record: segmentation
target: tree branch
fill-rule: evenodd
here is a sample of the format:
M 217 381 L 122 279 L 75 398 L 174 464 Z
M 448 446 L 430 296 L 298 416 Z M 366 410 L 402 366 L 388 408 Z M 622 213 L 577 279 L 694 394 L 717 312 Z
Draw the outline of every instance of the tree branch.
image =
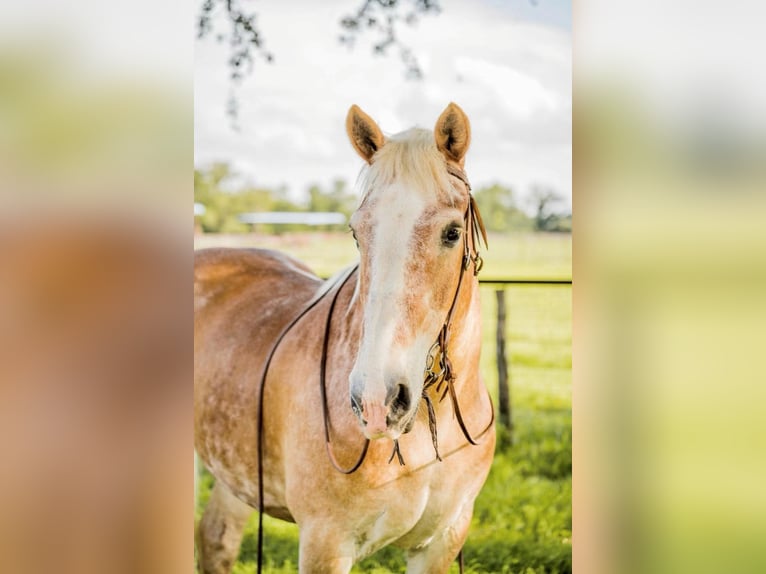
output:
M 274 55 L 264 47 L 264 39 L 257 25 L 256 13 L 246 11 L 242 6 L 243 0 L 202 0 L 197 25 L 197 38 L 204 39 L 213 35 L 218 42 L 228 41 L 230 51 L 228 62 L 231 82 L 227 110 L 233 128 L 237 129 L 239 106 L 235 88 L 251 73 L 257 56 L 270 63 L 274 61 Z M 414 52 L 398 38 L 397 31 L 403 23 L 410 26 L 416 24 L 424 14 L 438 14 L 442 11 L 439 0 L 364 0 L 356 12 L 341 19 L 340 24 L 342 31 L 339 40 L 352 48 L 360 35 L 368 33 L 374 34 L 373 53 L 387 55 L 391 49 L 397 50 L 405 68 L 407 78 L 420 79 L 424 75 Z M 229 31 L 216 31 L 215 24 L 221 18 L 229 24 Z
M 340 41 L 352 48 L 355 44 L 358 37 L 365 32 L 371 33 L 377 37 L 373 45 L 373 53 L 386 55 L 389 49 L 397 49 L 400 57 L 405 66 L 405 73 L 408 78 L 419 79 L 423 77 L 423 73 L 418 61 L 410 47 L 401 42 L 396 33 L 401 24 L 415 25 L 423 14 L 438 14 L 442 11 L 438 0 L 365 0 L 355 13 L 341 18 L 340 25 L 343 31 L 339 37 Z

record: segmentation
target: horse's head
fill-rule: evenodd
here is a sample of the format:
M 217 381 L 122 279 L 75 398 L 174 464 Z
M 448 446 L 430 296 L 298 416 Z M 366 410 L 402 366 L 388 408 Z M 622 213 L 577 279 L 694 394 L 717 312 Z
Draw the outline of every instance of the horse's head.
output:
M 465 216 L 470 198 L 465 183 L 450 173 L 448 165 L 461 170 L 470 140 L 470 127 L 467 117 L 457 105 L 451 103 L 438 119 L 434 130 L 412 129 L 386 139 L 374 121 L 356 106 L 352 106 L 347 116 L 347 130 L 353 146 L 368 164 L 363 178 L 363 199 L 350 224 L 360 251 L 360 271 L 356 296 L 363 307 L 363 330 L 358 355 L 349 378 L 352 408 L 358 417 L 368 438 L 388 437 L 395 439 L 412 428 L 423 391 L 426 358 L 443 325 L 455 297 L 464 252 Z

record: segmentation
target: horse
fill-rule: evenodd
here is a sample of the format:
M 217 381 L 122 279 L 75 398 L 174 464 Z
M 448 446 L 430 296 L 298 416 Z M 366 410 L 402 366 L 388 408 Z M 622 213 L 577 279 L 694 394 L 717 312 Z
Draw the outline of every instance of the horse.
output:
M 299 525 L 299 572 L 348 573 L 354 563 L 391 544 L 405 551 L 408 573 L 445 573 L 461 551 L 470 525 L 475 500 L 489 473 L 495 446 L 494 410 L 479 373 L 481 331 L 479 289 L 476 274 L 482 265 L 478 249 L 483 229 L 463 167 L 470 142 L 470 125 L 465 112 L 452 102 L 441 114 L 433 130 L 414 128 L 387 138 L 373 119 L 354 104 L 347 114 L 346 127 L 351 144 L 365 162 L 360 178 L 362 198 L 348 225 L 359 250 L 359 263 L 324 282 L 302 263 L 280 252 L 260 249 L 207 249 L 195 253 L 195 452 L 216 480 L 196 533 L 199 566 L 204 573 L 228 573 L 237 556 L 244 526 L 254 509 Z

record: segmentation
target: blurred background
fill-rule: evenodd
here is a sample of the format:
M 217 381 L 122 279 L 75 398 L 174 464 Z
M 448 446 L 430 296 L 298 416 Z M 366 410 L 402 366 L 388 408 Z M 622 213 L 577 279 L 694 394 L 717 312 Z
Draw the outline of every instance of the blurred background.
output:
M 766 533 L 766 496 L 761 486 L 766 478 L 763 349 L 766 334 L 766 76 L 760 72 L 765 45 L 760 24 L 765 16 L 763 2 L 635 2 L 578 1 L 575 19 L 575 207 L 577 223 L 574 257 L 574 347 L 575 570 L 594 572 L 763 572 L 766 556 L 761 540 Z
M 193 490 L 191 445 L 192 381 L 191 199 L 193 183 L 192 31 L 194 17 L 186 2 L 137 0 L 129 2 L 79 0 L 65 1 L 0 2 L 0 436 L 0 571 L 24 573 L 157 572 L 191 571 L 193 551 L 191 536 Z

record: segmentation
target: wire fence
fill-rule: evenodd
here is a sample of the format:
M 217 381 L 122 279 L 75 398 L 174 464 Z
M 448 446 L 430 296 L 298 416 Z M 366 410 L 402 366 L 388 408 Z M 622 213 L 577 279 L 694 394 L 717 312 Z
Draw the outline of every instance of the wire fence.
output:
M 479 281 L 481 287 L 494 290 L 495 318 L 495 364 L 497 371 L 497 402 L 498 420 L 508 431 L 509 441 L 513 443 L 513 411 L 509 380 L 510 376 L 510 357 L 507 338 L 509 332 L 513 333 L 517 327 L 509 319 L 509 307 L 506 297 L 506 293 L 510 288 L 522 286 L 539 287 L 571 287 L 572 279 L 499 279 L 487 278 Z M 524 309 L 525 313 L 532 313 L 521 319 L 528 324 L 531 320 L 536 324 L 545 321 L 547 297 L 543 297 L 541 301 L 535 297 L 534 309 Z M 548 317 L 548 321 L 560 324 L 560 318 L 554 317 Z M 546 312 L 550 313 L 552 309 L 548 308 Z

